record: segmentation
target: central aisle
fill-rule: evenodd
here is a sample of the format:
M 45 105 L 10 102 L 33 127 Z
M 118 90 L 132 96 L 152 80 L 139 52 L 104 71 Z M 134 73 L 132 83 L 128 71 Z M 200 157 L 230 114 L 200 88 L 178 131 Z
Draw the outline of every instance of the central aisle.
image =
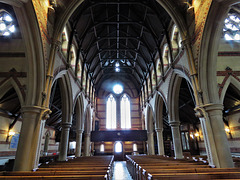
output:
M 126 166 L 126 161 L 116 161 L 114 162 L 113 173 L 113 178 L 111 179 L 116 180 L 132 180 L 132 178 L 129 173 Z

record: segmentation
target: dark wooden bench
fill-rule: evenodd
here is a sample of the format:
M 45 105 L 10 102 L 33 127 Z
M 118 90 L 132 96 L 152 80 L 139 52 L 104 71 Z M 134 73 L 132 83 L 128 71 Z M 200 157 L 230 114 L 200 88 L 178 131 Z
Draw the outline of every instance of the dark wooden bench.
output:
M 68 160 L 70 161 L 60 162 L 56 162 L 44 164 L 41 165 L 38 170 L 34 171 L 30 171 L 8 172 L 2 172 L 0 178 L 1 179 L 65 179 L 111 179 L 112 175 L 113 157 L 114 156 L 103 156 L 99 157 L 84 157 Z
M 213 168 L 200 161 L 196 161 L 195 159 L 191 158 L 177 160 L 173 158 L 168 158 L 161 156 L 154 155 L 148 156 L 132 156 L 128 155 L 130 156 L 126 156 L 127 160 L 127 166 L 131 175 L 132 175 L 133 179 L 139 180 L 156 179 L 233 179 L 240 178 L 240 168 Z

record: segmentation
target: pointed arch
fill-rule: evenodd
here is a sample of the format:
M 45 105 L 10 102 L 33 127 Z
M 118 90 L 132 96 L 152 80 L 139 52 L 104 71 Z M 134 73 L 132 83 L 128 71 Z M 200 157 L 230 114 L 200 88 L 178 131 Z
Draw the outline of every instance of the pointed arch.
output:
M 168 112 L 166 100 L 164 96 L 159 91 L 156 95 L 155 102 L 155 108 L 156 122 L 155 127 L 156 129 L 161 128 L 163 128 L 163 106 L 165 105 L 167 112 Z
M 45 76 L 46 78 L 45 71 L 46 73 L 45 66 L 45 59 L 44 55 L 43 42 L 40 30 L 36 13 L 32 1 L 26 1 L 26 3 L 18 3 L 22 5 L 17 7 L 13 7 L 17 18 L 22 37 L 26 48 L 25 49 L 26 62 L 28 71 L 27 78 L 28 78 L 27 85 L 26 104 L 32 104 L 42 106 L 42 92 L 44 92 L 45 84 L 46 81 Z
M 84 107 L 83 96 L 81 92 L 77 97 L 76 100 L 75 104 L 76 112 L 76 130 L 84 130 Z
M 25 104 L 24 99 L 24 95 L 18 85 L 18 81 L 17 83 L 16 80 L 12 78 L 10 78 L 4 82 L 0 84 L 0 98 L 6 94 L 11 88 L 15 88 L 14 89 L 16 92 L 18 96 L 21 107 Z
M 225 96 L 228 88 L 231 84 L 238 89 L 240 89 L 240 83 L 237 79 L 232 76 L 229 76 L 229 77 L 225 83 L 225 84 L 222 90 L 220 97 L 220 102 L 223 103 L 224 101 Z
M 149 103 L 146 108 L 145 122 L 146 126 L 148 132 L 154 132 L 152 131 L 156 128 L 154 127 L 155 121 L 155 114 L 151 105 Z

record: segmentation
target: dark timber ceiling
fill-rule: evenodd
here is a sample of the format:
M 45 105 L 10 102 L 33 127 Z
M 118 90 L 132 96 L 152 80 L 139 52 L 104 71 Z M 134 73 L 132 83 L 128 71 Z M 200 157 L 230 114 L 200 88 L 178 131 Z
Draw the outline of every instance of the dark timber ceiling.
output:
M 70 19 L 70 23 L 73 30 L 71 36 L 75 36 L 78 42 L 83 58 L 85 65 L 97 91 L 105 80 L 109 79 L 123 81 L 126 79 L 131 80 L 139 93 L 145 79 L 154 63 L 153 60 L 155 56 L 159 51 L 160 44 L 171 20 L 170 16 L 167 13 L 155 0 L 135 1 L 119 1 L 113 0 L 109 1 L 105 0 L 101 1 L 95 1 L 85 0 L 77 9 Z M 117 62 L 119 64 L 120 72 L 116 72 L 115 67 Z

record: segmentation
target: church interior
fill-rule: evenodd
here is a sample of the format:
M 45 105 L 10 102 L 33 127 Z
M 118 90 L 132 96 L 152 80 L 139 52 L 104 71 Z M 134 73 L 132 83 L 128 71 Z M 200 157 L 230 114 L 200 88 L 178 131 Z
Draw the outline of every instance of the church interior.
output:
M 0 0 L 0 179 L 35 179 L 43 177 L 47 179 L 117 179 L 115 170 L 124 167 L 129 173 L 129 177 L 119 174 L 124 179 L 217 179 L 236 179 L 240 177 L 240 1 L 234 0 L 97 0 Z

